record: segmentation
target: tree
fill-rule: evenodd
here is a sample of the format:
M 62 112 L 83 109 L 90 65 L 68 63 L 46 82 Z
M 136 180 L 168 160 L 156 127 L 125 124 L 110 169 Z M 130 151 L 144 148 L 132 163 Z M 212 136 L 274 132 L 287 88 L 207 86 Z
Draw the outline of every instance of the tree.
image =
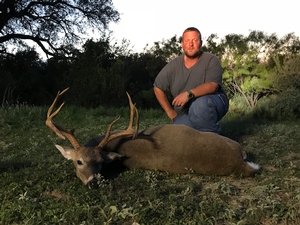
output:
M 217 57 L 221 59 L 224 52 L 224 48 L 219 43 L 219 38 L 217 34 L 211 34 L 206 40 L 204 45 L 202 46 L 202 50 L 206 52 L 209 52 L 216 55 Z
M 272 75 L 274 74 L 272 70 L 269 66 L 265 57 L 267 56 L 266 52 L 272 51 L 271 45 L 278 40 L 272 35 L 270 37 L 261 32 L 255 31 L 250 33 L 248 37 L 241 35 L 234 34 L 226 35 L 224 39 L 220 43 L 222 55 L 221 59 L 224 70 L 223 77 L 227 87 L 234 96 L 237 92 L 242 95 L 250 109 L 253 109 L 256 105 L 261 97 L 270 94 L 274 92 Z
M 3 90 L 4 92 L 1 91 L 0 96 L 2 100 L 2 105 L 7 104 L 7 105 L 25 103 L 32 105 L 41 104 L 44 97 L 47 94 L 45 86 L 47 83 L 47 77 L 44 76 L 45 68 L 45 63 L 38 59 L 38 53 L 33 49 L 28 49 L 25 51 L 20 51 L 13 55 L 9 55 L 5 57 L 0 57 L 0 90 Z
M 68 49 L 62 46 L 68 46 L 73 45 L 84 39 L 82 35 L 87 35 L 89 31 L 97 31 L 104 32 L 108 27 L 109 21 L 117 22 L 119 19 L 119 13 L 113 7 L 112 0 L 1 0 L 0 5 L 0 52 L 4 53 L 8 44 L 19 45 L 24 44 L 24 40 L 30 40 L 36 43 L 46 54 L 51 56 L 59 54 L 68 54 Z
M 160 42 L 154 42 L 154 46 L 153 46 L 148 50 L 145 52 L 153 55 L 155 55 L 153 56 L 164 58 L 167 62 L 182 54 L 182 48 L 180 42 L 180 38 L 176 38 L 178 37 L 176 35 L 171 38 L 167 40 L 163 40 Z

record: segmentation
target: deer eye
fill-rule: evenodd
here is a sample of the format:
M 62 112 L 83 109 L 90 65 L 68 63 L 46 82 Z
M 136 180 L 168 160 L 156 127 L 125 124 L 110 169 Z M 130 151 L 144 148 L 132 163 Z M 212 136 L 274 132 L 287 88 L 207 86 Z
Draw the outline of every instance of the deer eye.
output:
M 77 165 L 83 165 L 83 163 L 79 160 L 77 160 Z

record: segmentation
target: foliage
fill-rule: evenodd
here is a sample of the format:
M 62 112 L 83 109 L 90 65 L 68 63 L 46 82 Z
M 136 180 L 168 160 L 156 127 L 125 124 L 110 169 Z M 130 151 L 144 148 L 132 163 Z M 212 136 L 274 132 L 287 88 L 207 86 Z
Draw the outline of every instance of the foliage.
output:
M 48 55 L 64 54 L 69 53 L 67 48 L 62 46 L 74 45 L 85 37 L 90 31 L 99 31 L 104 32 L 107 28 L 110 22 L 117 22 L 119 19 L 119 13 L 113 7 L 111 0 L 67 0 L 63 1 L 41 0 L 34 1 L 28 0 L 3 0 L 0 4 L 0 29 L 1 33 L 0 40 L 0 52 L 5 52 L 7 44 L 19 45 L 24 40 L 30 40 L 34 42 Z
M 251 113 L 252 113 L 244 99 L 244 98 L 241 94 L 237 94 L 230 98 L 229 103 L 230 107 L 229 108 L 229 112 L 232 116 L 234 115 L 238 117 L 242 116 L 251 115 Z
M 68 98 L 70 103 L 82 106 L 91 107 L 96 107 L 100 105 L 113 106 L 123 106 L 127 105 L 127 100 L 125 92 L 129 92 L 135 101 L 143 102 L 143 108 L 152 108 L 157 102 L 153 100 L 154 95 L 149 94 L 145 95 L 147 90 L 151 94 L 154 79 L 157 74 L 166 63 L 161 57 L 157 57 L 148 53 L 139 54 L 133 54 L 126 48 L 120 48 L 111 45 L 110 39 L 101 39 L 97 41 L 89 40 L 83 46 L 83 51 L 74 51 L 73 58 L 63 58 L 55 56 L 44 62 L 38 59 L 37 53 L 31 49 L 19 52 L 15 55 L 11 55 L 0 57 L 0 86 L 3 91 L 0 95 L 3 103 L 9 104 L 13 104 L 17 102 L 26 102 L 27 104 L 42 105 L 48 104 L 50 99 L 55 95 L 57 91 L 70 86 L 71 96 Z M 148 102 L 149 99 L 143 98 L 151 96 L 152 100 Z
M 178 38 L 174 35 L 171 39 L 153 43 L 155 45 L 142 53 L 132 53 L 128 41 L 124 40 L 121 46 L 112 43 L 111 37 L 104 36 L 96 40 L 88 39 L 80 50 L 69 44 L 68 51 L 72 53 L 72 57 L 66 58 L 55 56 L 45 61 L 40 60 L 35 50 L 29 48 L 12 55 L 0 54 L 0 97 L 2 104 L 17 104 L 44 105 L 49 103 L 58 90 L 70 87 L 69 103 L 83 107 L 96 107 L 100 106 L 111 107 L 121 107 L 127 105 L 126 91 L 130 93 L 134 101 L 143 108 L 148 109 L 160 107 L 153 93 L 153 82 L 158 73 L 169 60 L 182 53 Z M 211 35 L 206 42 L 202 49 L 216 54 L 221 60 L 224 71 L 223 76 L 224 87 L 231 99 L 242 96 L 249 110 L 255 110 L 260 101 L 265 97 L 273 99 L 272 94 L 280 95 L 286 90 L 295 88 L 297 92 L 300 87 L 299 83 L 300 59 L 299 52 L 300 40 L 295 35 L 289 34 L 280 39 L 274 34 L 270 35 L 257 31 L 253 31 L 247 36 L 232 34 L 228 35 L 223 39 L 219 39 L 217 35 Z
M 221 59 L 224 70 L 223 76 L 226 90 L 227 89 L 231 97 L 241 93 L 248 106 L 252 111 L 256 106 L 261 98 L 267 96 L 277 93 L 284 89 L 293 87 L 292 80 L 284 84 L 277 81 L 282 81 L 281 75 L 286 75 L 293 71 L 294 75 L 299 74 L 299 56 L 300 42 L 298 37 L 291 33 L 280 39 L 274 34 L 268 35 L 260 31 L 251 31 L 247 37 L 242 35 L 234 34 L 226 35 L 224 39 L 219 40 L 217 35 L 213 34 L 208 38 L 205 50 L 214 53 Z
M 153 46 L 148 50 L 145 52 L 152 54 L 157 57 L 161 57 L 167 62 L 171 61 L 174 58 L 182 54 L 182 50 L 180 42 L 180 37 L 179 39 L 176 35 L 167 40 L 163 40 L 160 42 L 155 42 Z
M 139 55 L 137 54 L 124 54 L 124 52 L 117 52 L 121 49 L 116 50 L 110 47 L 108 40 L 95 42 L 91 40 L 84 45 L 85 51 L 79 55 L 77 59 L 74 60 L 72 68 L 68 71 L 68 75 L 60 78 L 67 80 L 62 83 L 68 83 L 68 84 L 73 92 L 72 96 L 74 97 L 71 101 L 78 105 L 90 107 L 97 107 L 98 105 L 115 106 L 122 106 L 127 105 L 126 91 L 131 95 L 134 101 L 144 90 L 148 90 L 153 87 L 153 80 L 165 62 L 159 57 L 145 53 Z M 145 108 L 152 108 L 149 103 L 144 105 Z
M 31 49 L 25 51 L 18 52 L 14 55 L 9 55 L 5 58 L 0 58 L 0 89 L 4 91 L 6 94 L 3 93 L 2 104 L 15 104 L 19 102 L 31 104 L 32 102 L 36 101 L 36 98 L 41 97 L 46 95 L 45 90 L 40 84 L 47 82 L 49 77 L 43 76 L 42 72 L 44 69 L 45 64 L 39 58 L 37 52 Z
M 277 71 L 276 76 L 274 80 L 274 83 L 275 87 L 281 91 L 284 91 L 289 88 L 294 88 L 299 89 L 300 87 L 300 55 L 299 53 L 297 54 L 288 54 L 283 57 L 281 56 L 282 59 L 281 62 L 279 60 L 280 56 L 276 56 L 276 67 Z
M 127 171 L 112 180 L 104 180 L 99 185 L 99 190 L 88 190 L 75 175 L 72 163 L 65 160 L 55 148 L 54 143 L 69 145 L 65 141 L 59 140 L 44 124 L 46 108 L 42 107 L 31 107 L 23 105 L 0 109 L 0 134 L 6 138 L 0 141 L 1 160 L 0 165 L 0 177 L 1 181 L 0 194 L 1 199 L 0 218 L 0 224 L 136 224 L 280 224 L 288 224 L 295 225 L 300 223 L 299 187 L 300 177 L 300 157 L 299 153 L 300 145 L 298 134 L 300 124 L 299 120 L 276 122 L 249 120 L 244 116 L 236 117 L 228 113 L 222 122 L 223 135 L 231 137 L 240 143 L 247 152 L 256 157 L 255 161 L 263 166 L 263 173 L 253 178 L 244 178 L 237 176 L 220 177 L 191 174 L 184 175 L 170 174 L 158 171 L 136 170 Z M 124 109 L 107 110 L 103 108 L 88 109 L 66 106 L 57 119 L 65 121 L 67 126 L 77 128 L 75 133 L 80 141 L 84 142 L 89 138 L 105 132 L 107 125 L 119 114 L 123 115 L 121 119 L 113 129 L 120 129 L 127 126 L 128 118 L 128 112 Z M 153 112 L 140 110 L 141 116 L 141 128 L 168 122 L 167 117 L 160 117 L 161 111 Z
M 265 53 L 262 57 L 264 47 L 262 44 L 267 41 L 261 41 L 261 39 L 266 39 L 269 37 L 263 36 L 258 39 L 252 37 L 258 37 L 258 34 L 254 35 L 253 31 L 248 37 L 244 37 L 241 35 L 227 35 L 220 45 L 223 46 L 222 65 L 224 69 L 223 77 L 228 88 L 233 96 L 237 93 L 242 94 L 250 109 L 253 109 L 256 105 L 261 97 L 268 95 L 274 92 L 272 80 L 271 78 L 273 73 L 272 68 L 268 68 L 268 64 L 264 61 Z
M 255 117 L 262 118 L 264 118 L 272 120 L 288 120 L 286 119 L 292 120 L 296 119 L 300 117 L 300 100 L 299 102 L 300 95 L 299 90 L 294 88 L 290 88 L 279 94 L 271 96 L 262 100 L 255 109 L 253 113 Z
M 255 110 L 255 115 L 257 116 L 274 120 L 274 119 L 279 120 L 292 119 L 299 118 L 300 106 L 299 100 L 300 96 L 299 92 L 300 84 L 300 56 L 299 51 L 291 51 L 293 50 L 292 46 L 285 45 L 277 51 L 283 51 L 288 50 L 289 52 L 283 55 L 284 54 L 273 55 L 271 63 L 275 63 L 277 72 L 274 75 L 273 83 L 274 87 L 278 90 L 277 94 L 264 99 Z M 293 39 L 294 42 L 298 39 Z M 300 42 L 298 42 L 299 47 L 300 46 Z M 290 40 L 288 41 L 284 41 L 288 43 Z

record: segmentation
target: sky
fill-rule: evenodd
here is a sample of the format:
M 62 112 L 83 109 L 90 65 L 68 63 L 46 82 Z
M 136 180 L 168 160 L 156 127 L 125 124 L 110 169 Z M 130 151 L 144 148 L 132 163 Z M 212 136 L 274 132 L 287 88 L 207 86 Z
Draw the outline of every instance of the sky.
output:
M 255 30 L 264 32 L 269 35 L 275 33 L 280 38 L 289 33 L 294 32 L 296 36 L 300 37 L 299 14 L 299 8 L 296 0 L 287 0 L 283 1 L 275 0 L 205 0 L 207 1 L 199 0 L 112 0 L 114 7 L 120 14 L 120 21 L 116 24 L 111 22 L 109 29 L 113 31 L 113 37 L 119 44 L 123 38 L 130 41 L 132 49 L 136 52 L 142 52 L 147 43 L 150 47 L 157 41 L 167 40 L 176 35 L 180 37 L 184 29 L 191 26 L 196 27 L 201 31 L 205 46 L 205 39 L 212 34 L 217 34 L 220 39 L 228 34 L 241 34 L 247 37 L 250 32 Z

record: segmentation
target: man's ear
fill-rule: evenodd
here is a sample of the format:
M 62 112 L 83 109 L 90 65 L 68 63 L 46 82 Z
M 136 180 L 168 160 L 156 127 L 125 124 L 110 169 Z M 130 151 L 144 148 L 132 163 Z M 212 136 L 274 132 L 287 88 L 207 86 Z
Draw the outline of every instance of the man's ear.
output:
M 61 153 L 66 159 L 71 160 L 74 158 L 75 150 L 69 147 L 64 147 L 59 145 L 55 145 L 55 146 Z
M 104 162 L 108 163 L 113 161 L 116 160 L 121 159 L 126 156 L 124 155 L 119 154 L 115 152 L 113 152 L 101 151 L 101 155 L 103 158 Z

